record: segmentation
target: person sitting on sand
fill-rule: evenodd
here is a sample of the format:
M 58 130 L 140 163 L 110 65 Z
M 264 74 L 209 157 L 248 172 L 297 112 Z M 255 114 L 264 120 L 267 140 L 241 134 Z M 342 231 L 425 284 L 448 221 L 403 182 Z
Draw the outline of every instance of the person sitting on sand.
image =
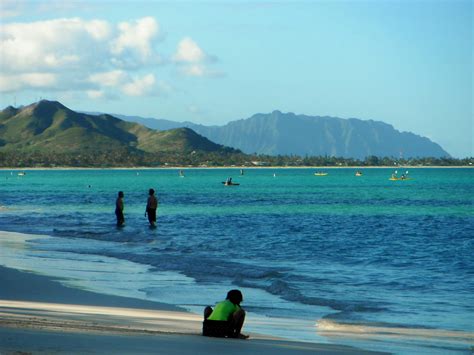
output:
M 243 339 L 247 339 L 248 335 L 241 334 L 241 330 L 243 326 L 245 318 L 245 311 L 240 307 L 240 303 L 244 300 L 241 291 L 235 289 L 229 291 L 225 300 L 216 304 L 214 310 L 209 306 L 205 307 L 204 314 L 203 335 L 208 336 L 227 337 Z
M 156 212 L 158 205 L 158 201 L 154 194 L 156 194 L 155 193 L 154 189 L 150 189 L 146 207 L 145 216 L 148 216 L 148 220 L 150 224 L 151 227 L 155 227 L 156 217 Z
M 118 227 L 122 227 L 124 223 L 124 216 L 123 212 L 124 208 L 124 204 L 123 197 L 124 199 L 124 194 L 122 191 L 118 191 L 118 196 L 116 200 L 116 207 L 115 212 L 117 221 L 117 225 Z

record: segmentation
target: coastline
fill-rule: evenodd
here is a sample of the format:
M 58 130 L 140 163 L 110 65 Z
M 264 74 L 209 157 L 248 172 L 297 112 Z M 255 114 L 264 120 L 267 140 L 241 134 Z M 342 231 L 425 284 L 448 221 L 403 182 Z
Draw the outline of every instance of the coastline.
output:
M 29 170 L 33 171 L 52 170 L 64 171 L 71 170 L 153 170 L 165 170 L 184 169 L 188 170 L 211 169 L 242 169 L 246 170 L 261 169 L 323 169 L 401 169 L 399 168 L 408 169 L 469 169 L 474 168 L 474 165 L 454 166 L 409 166 L 402 165 L 398 166 L 217 166 L 213 167 L 205 166 L 200 167 L 194 166 L 172 166 L 150 167 L 145 166 L 129 167 L 50 167 L 0 167 L 0 171 L 22 171 Z
M 184 311 L 172 305 L 116 296 L 105 295 L 63 286 L 57 281 L 46 276 L 38 275 L 0 266 L 0 283 L 8 286 L 0 288 L 0 352 L 5 353 L 31 352 L 78 353 L 123 353 L 212 354 L 229 353 L 292 354 L 318 353 L 333 354 L 382 354 L 341 345 L 297 342 L 267 337 L 251 333 L 251 339 L 246 341 L 227 339 L 208 338 L 200 336 L 202 317 Z

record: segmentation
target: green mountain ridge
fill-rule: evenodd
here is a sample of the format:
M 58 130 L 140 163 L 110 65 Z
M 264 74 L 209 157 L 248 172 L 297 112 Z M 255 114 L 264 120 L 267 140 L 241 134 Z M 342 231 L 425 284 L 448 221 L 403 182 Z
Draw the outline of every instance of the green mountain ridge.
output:
M 250 119 L 238 121 L 224 126 L 204 126 L 182 127 L 164 130 L 156 130 L 134 122 L 125 121 L 112 115 L 84 113 L 73 111 L 56 101 L 41 101 L 18 109 L 10 106 L 0 111 L 0 166 L 5 167 L 110 167 L 209 166 L 350 166 L 369 165 L 373 166 L 401 164 L 453 165 L 472 164 L 469 160 L 457 161 L 452 159 L 437 145 L 426 138 L 395 130 L 392 126 L 378 122 L 366 122 L 355 119 L 346 121 L 293 115 L 274 112 L 270 118 L 268 114 L 256 114 Z M 395 157 L 397 150 L 385 150 L 385 156 L 366 154 L 373 151 L 373 144 L 389 146 L 393 138 L 406 149 L 410 147 L 410 140 L 415 140 L 415 146 L 422 142 L 426 149 L 423 159 L 422 149 L 415 149 L 419 158 L 405 160 Z M 242 144 L 251 141 L 257 146 L 247 147 L 247 151 L 265 147 L 267 154 L 246 154 L 239 150 L 213 142 L 213 138 L 204 137 L 206 129 L 217 129 L 215 133 L 207 132 L 210 136 L 219 133 L 231 141 L 242 140 Z M 268 154 L 289 144 L 297 144 L 306 154 L 296 155 L 293 151 L 285 155 Z M 354 144 L 362 149 L 357 153 L 366 156 L 362 160 L 337 155 L 341 152 L 355 153 Z M 365 137 L 368 125 L 373 127 L 369 138 Z M 309 148 L 319 146 L 323 153 Z M 341 130 L 345 138 L 341 146 Z M 166 121 L 167 128 L 174 122 Z M 325 129 L 320 129 L 320 124 L 324 124 Z
M 178 128 L 165 131 L 153 130 L 137 123 L 127 122 L 107 114 L 94 115 L 75 112 L 56 101 L 44 100 L 21 108 L 8 107 L 0 112 L 0 152 L 72 153 L 99 152 L 109 152 L 120 151 L 135 154 L 154 154 L 161 153 L 188 154 L 192 152 L 208 152 L 221 153 L 238 152 L 233 149 L 212 142 L 188 128 Z

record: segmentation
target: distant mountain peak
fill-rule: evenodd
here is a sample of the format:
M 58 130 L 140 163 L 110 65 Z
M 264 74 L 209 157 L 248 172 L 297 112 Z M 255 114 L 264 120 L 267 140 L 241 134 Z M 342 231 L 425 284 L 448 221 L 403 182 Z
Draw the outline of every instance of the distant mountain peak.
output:
M 43 99 L 39 101 L 38 101 L 24 107 L 25 109 L 28 108 L 35 108 L 52 107 L 64 109 L 67 109 L 67 107 L 62 104 L 58 101 L 54 101 Z
M 10 105 L 11 106 L 6 107 L 3 111 L 6 113 L 11 114 L 15 114 L 20 110 L 16 108 Z

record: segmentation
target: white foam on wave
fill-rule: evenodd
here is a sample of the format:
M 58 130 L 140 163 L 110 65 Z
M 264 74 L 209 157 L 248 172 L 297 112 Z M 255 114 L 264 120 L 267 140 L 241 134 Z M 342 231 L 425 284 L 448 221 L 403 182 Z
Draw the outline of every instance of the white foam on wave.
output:
M 415 328 L 405 327 L 393 327 L 365 324 L 355 324 L 339 323 L 331 320 L 323 319 L 317 322 L 316 326 L 319 332 L 334 333 L 332 334 L 343 333 L 348 333 L 356 335 L 360 334 L 364 336 L 389 335 L 397 336 L 399 335 L 404 336 L 408 335 L 413 337 L 430 338 L 434 337 L 439 338 L 445 338 L 474 341 L 474 332 L 459 331 L 438 329 Z
M 149 300 L 146 293 L 142 290 L 151 285 L 158 285 L 169 282 L 186 283 L 193 283 L 192 279 L 175 272 L 150 272 L 150 267 L 142 264 L 101 255 L 73 253 L 54 249 L 53 244 L 60 249 L 64 246 L 73 251 L 75 246 L 78 250 L 84 247 L 109 248 L 116 248 L 116 243 L 93 240 L 69 238 L 58 238 L 42 235 L 34 235 L 0 231 L 0 265 L 18 270 L 31 272 L 55 278 L 64 285 L 98 293 Z
M 459 331 L 442 329 L 435 329 L 404 327 L 393 327 L 376 324 L 354 324 L 340 323 L 334 320 L 322 319 L 315 323 L 317 333 L 320 335 L 330 339 L 351 339 L 359 342 L 355 344 L 360 346 L 360 342 L 374 344 L 375 343 L 398 343 L 394 348 L 393 344 L 391 349 L 396 348 L 412 351 L 417 348 L 427 350 L 427 344 L 429 344 L 430 352 L 446 354 L 457 349 L 462 350 L 467 350 L 474 341 L 474 332 Z M 404 344 L 405 348 L 401 348 Z M 368 348 L 372 347 L 369 344 Z M 371 348 L 377 350 L 377 348 Z

